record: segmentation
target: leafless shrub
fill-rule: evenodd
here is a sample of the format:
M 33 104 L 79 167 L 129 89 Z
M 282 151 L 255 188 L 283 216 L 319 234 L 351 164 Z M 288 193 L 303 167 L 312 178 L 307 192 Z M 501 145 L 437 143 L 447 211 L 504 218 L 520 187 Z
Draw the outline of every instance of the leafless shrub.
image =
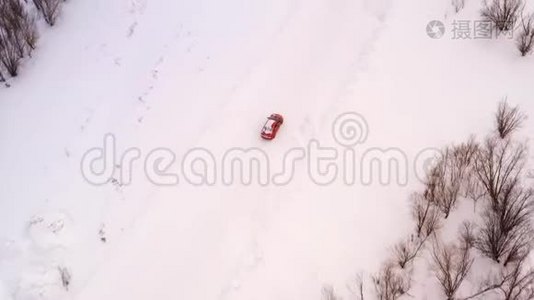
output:
M 35 45 L 38 37 L 34 18 L 29 14 L 20 0 L 0 0 L 0 7 L 1 11 L 0 16 L 0 27 L 4 28 L 7 36 L 11 43 L 13 43 L 17 50 L 20 57 L 25 56 L 29 51 L 28 46 L 30 50 L 35 48 Z
M 432 206 L 429 212 L 423 225 L 422 231 L 423 237 L 427 238 L 428 237 L 435 233 L 441 226 L 441 221 L 439 212 L 436 207 Z
M 462 144 L 457 146 L 447 147 L 439 158 L 436 164 L 431 170 L 426 183 L 426 190 L 424 195 L 426 199 L 438 207 L 446 219 L 455 207 L 464 185 L 464 180 L 468 175 L 469 169 L 477 151 L 478 147 L 473 140 L 468 143 Z
M 0 60 L 8 72 L 12 76 L 17 76 L 20 60 L 27 55 L 30 55 L 35 46 L 38 36 L 34 20 L 26 10 L 23 4 L 18 0 L 0 0 Z
M 395 300 L 407 293 L 411 285 L 411 279 L 409 275 L 401 269 L 396 269 L 394 263 L 390 262 L 384 264 L 380 271 L 377 275 L 373 277 L 373 281 L 375 288 L 377 299 L 382 300 Z
M 498 263 L 502 262 L 506 266 L 508 263 L 516 261 L 527 254 L 531 250 L 534 235 L 531 223 L 534 191 L 522 189 L 517 181 L 507 185 L 504 191 L 500 194 L 497 205 L 486 209 L 483 216 L 483 225 L 479 233 L 476 243 L 476 248 L 484 254 Z
M 508 267 L 503 269 L 497 277 L 488 279 L 482 285 L 477 292 L 467 297 L 460 299 L 462 300 L 479 299 L 485 299 L 481 296 L 485 296 L 490 292 L 494 293 L 499 292 L 504 300 L 530 300 L 534 298 L 534 270 L 527 266 L 525 263 L 527 257 L 525 256 Z
M 479 149 L 479 145 L 472 135 L 467 142 L 462 143 L 458 145 L 453 146 L 452 150 L 453 154 L 453 158 L 455 159 L 456 163 L 462 171 L 468 168 L 474 160 Z
M 57 18 L 60 12 L 62 1 L 63 0 L 33 0 L 34 4 L 41 13 L 43 16 L 45 20 L 50 26 L 54 26 Z
M 452 4 L 454 8 L 456 13 L 460 12 L 465 6 L 465 4 L 466 0 L 452 0 Z
M 523 0 L 493 0 L 489 3 L 485 0 L 484 2 L 484 6 L 481 12 L 482 17 L 489 21 L 493 23 L 499 31 L 505 31 L 512 30 L 515 24 L 522 12 L 525 5 Z
M 428 176 L 426 183 L 427 188 L 425 192 L 425 198 L 441 210 L 447 218 L 452 208 L 456 201 L 455 189 L 450 189 L 447 182 L 448 178 L 447 162 L 449 153 L 448 148 L 443 156 L 440 157 L 437 163 L 431 170 Z
M 462 225 L 461 229 L 460 230 L 460 245 L 461 245 L 466 248 L 470 249 L 474 247 L 476 242 L 475 231 L 474 225 L 472 223 L 465 221 Z
M 364 293 L 364 281 L 362 276 L 358 275 L 352 284 L 348 285 L 348 288 L 354 298 L 354 299 L 361 300 L 365 300 Z
M 462 181 L 461 187 L 462 195 L 475 201 L 475 202 L 484 195 L 484 191 L 482 188 L 474 170 L 474 163 L 480 149 L 480 146 L 472 135 L 467 142 L 454 146 L 453 151 L 457 167 L 461 173 Z
M 465 240 L 462 240 L 461 246 L 453 245 L 449 245 L 443 246 L 440 241 L 436 240 L 433 247 L 432 255 L 434 266 L 434 273 L 444 292 L 448 299 L 453 299 L 456 293 L 469 272 L 474 261 L 470 253 L 470 248 L 468 244 L 464 244 Z
M 31 57 L 31 55 L 32 50 L 35 50 L 37 42 L 39 37 L 38 32 L 36 28 L 35 22 L 35 18 L 31 15 L 27 15 L 24 22 L 22 23 L 22 27 L 21 29 L 24 40 L 28 46 L 30 50 L 26 50 Z
M 526 118 L 524 114 L 520 111 L 518 107 L 510 107 L 505 98 L 500 104 L 497 111 L 495 117 L 496 128 L 498 132 L 500 137 L 503 139 L 507 137 L 512 133 L 521 127 L 522 123 Z
M 529 15 L 529 16 L 521 18 L 519 35 L 517 39 L 517 46 L 522 56 L 526 56 L 527 54 L 531 53 L 534 47 L 534 15 Z
M 526 156 L 526 149 L 525 145 L 515 143 L 507 137 L 520 126 L 524 116 L 516 107 L 512 108 L 505 102 L 501 102 L 496 117 L 497 130 L 500 138 L 488 138 L 479 152 L 475 161 L 475 170 L 479 180 L 486 192 L 486 197 L 490 202 L 483 215 L 483 223 L 476 242 L 476 248 L 485 255 L 497 262 L 502 262 L 505 266 L 509 263 L 516 261 L 530 251 L 534 234 L 530 220 L 532 216 L 532 211 L 534 194 L 532 190 L 523 188 L 519 179 L 524 167 Z
M 15 45 L 11 42 L 6 32 L 3 28 L 0 28 L 0 61 L 4 66 L 11 77 L 16 77 L 18 74 L 18 69 L 20 64 L 21 58 L 19 55 Z
M 501 195 L 509 185 L 516 181 L 523 169 L 525 161 L 526 151 L 525 145 L 518 145 L 509 140 L 499 140 L 491 137 L 486 139 L 486 142 L 479 152 L 475 161 L 475 171 L 479 180 L 485 191 L 491 203 L 493 210 L 497 209 L 498 203 Z
M 534 298 L 534 270 L 530 269 L 525 265 L 526 255 L 516 262 L 510 269 L 503 277 L 504 279 L 503 281 L 504 283 L 500 288 L 505 300 L 529 300 Z
M 487 194 L 485 189 L 477 176 L 477 175 L 473 168 L 469 173 L 464 182 L 464 197 L 468 198 L 473 200 L 474 204 L 474 209 L 476 209 L 476 206 L 479 200 L 484 198 Z
M 426 200 L 423 196 L 418 193 L 411 194 L 412 208 L 412 216 L 416 223 L 416 233 L 418 237 L 421 237 L 423 230 L 423 228 L 432 205 L 431 202 Z
M 62 284 L 64 288 L 64 289 L 68 291 L 69 287 L 71 282 L 72 276 L 69 270 L 65 267 L 58 267 L 58 269 L 61 279 Z
M 334 288 L 330 285 L 324 285 L 322 289 L 322 299 L 325 300 L 341 300 L 341 298 L 336 295 Z
M 420 194 L 413 194 L 412 197 L 413 204 L 412 205 L 412 215 L 416 223 L 416 229 L 417 239 L 425 238 L 429 236 L 437 230 L 440 226 L 440 222 L 439 213 L 435 206 L 429 201 Z
M 418 255 L 421 249 L 422 249 L 427 238 L 427 235 L 423 238 L 415 238 L 412 236 L 409 238 L 403 240 L 397 244 L 394 248 L 395 259 L 399 266 L 403 269 L 407 266 L 413 262 L 413 261 Z

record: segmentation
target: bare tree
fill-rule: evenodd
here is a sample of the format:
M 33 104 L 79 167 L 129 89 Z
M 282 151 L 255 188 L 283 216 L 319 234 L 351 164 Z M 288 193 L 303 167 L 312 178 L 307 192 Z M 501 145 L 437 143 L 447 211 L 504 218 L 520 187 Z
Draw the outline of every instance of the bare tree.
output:
M 57 18 L 60 12 L 62 1 L 63 0 L 33 0 L 33 2 L 39 11 L 40 11 L 43 16 L 45 20 L 50 26 L 54 26 Z
M 437 230 L 440 226 L 440 219 L 438 211 L 434 205 L 424 197 L 418 193 L 412 195 L 412 215 L 416 223 L 416 229 L 417 239 L 425 238 L 429 236 Z
M 499 133 L 500 138 L 504 139 L 521 127 L 522 124 L 526 117 L 520 110 L 519 107 L 511 107 L 507 102 L 505 98 L 504 100 L 499 103 L 498 109 L 495 115 L 495 120 L 497 132 Z
M 379 273 L 379 274 L 373 277 L 373 281 L 375 288 L 376 295 L 379 300 L 395 300 L 407 293 L 411 285 L 411 281 L 410 277 L 407 273 L 402 270 L 396 269 L 394 263 L 389 262 L 384 264 Z
M 11 76 L 17 76 L 20 62 L 23 57 L 31 54 L 31 50 L 35 48 L 35 45 L 38 38 L 36 26 L 34 20 L 26 10 L 23 4 L 18 0 L 0 0 L 0 61 Z
M 447 219 L 449 214 L 456 206 L 458 198 L 461 194 L 464 183 L 464 179 L 469 175 L 469 169 L 477 151 L 478 147 L 474 141 L 456 146 L 447 147 L 439 158 L 436 164 L 431 170 L 426 183 L 426 190 L 424 195 L 427 200 L 436 205 L 442 212 Z
M 436 207 L 432 206 L 426 219 L 423 225 L 423 229 L 422 231 L 423 237 L 428 238 L 438 230 L 440 229 L 442 224 L 441 223 L 440 215 L 438 210 Z
M 519 35 L 517 39 L 517 46 L 522 56 L 526 56 L 528 54 L 532 52 L 534 45 L 534 15 L 529 15 L 529 16 L 521 18 Z
M 516 261 L 530 252 L 532 245 L 534 235 L 531 223 L 533 199 L 534 191 L 522 189 L 517 181 L 507 185 L 502 193 L 496 206 L 488 207 L 484 213 L 483 218 L 483 226 L 478 234 L 478 238 L 476 242 L 476 248 L 484 254 L 498 263 L 502 262 L 506 266 L 508 263 Z
M 425 198 L 439 209 L 445 216 L 447 218 L 455 204 L 459 190 L 458 184 L 453 187 L 449 184 L 448 180 L 452 178 L 447 176 L 452 174 L 448 172 L 449 149 L 446 149 L 444 154 L 439 159 L 435 166 L 431 169 L 426 182 Z
M 38 32 L 36 28 L 35 19 L 33 16 L 26 13 L 24 20 L 21 25 L 21 33 L 24 40 L 29 48 L 27 51 L 29 56 L 31 56 L 32 49 L 33 50 L 35 50 L 37 42 L 39 38 L 39 36 Z
M 454 8 L 456 13 L 460 12 L 465 6 L 465 4 L 466 0 L 452 0 L 452 4 Z
M 533 215 L 534 191 L 531 189 L 524 189 L 515 181 L 506 191 L 499 202 L 499 212 L 501 233 L 509 235 L 503 239 L 510 242 L 504 244 L 504 248 L 506 256 L 503 262 L 505 266 L 509 263 L 517 261 L 528 254 L 531 250 L 534 236 L 534 232 L 531 221 Z
M 459 169 L 463 171 L 469 167 L 474 160 L 479 149 L 479 145 L 476 140 L 474 136 L 470 136 L 468 141 L 452 147 L 453 156 Z
M 29 14 L 20 0 L 0 0 L 0 27 L 4 28 L 7 36 L 10 41 L 16 48 L 20 57 L 24 57 L 32 49 L 34 49 L 38 37 L 34 18 Z
M 525 145 L 519 144 L 515 144 L 509 140 L 499 140 L 491 137 L 486 139 L 484 146 L 478 153 L 475 163 L 475 171 L 481 184 L 484 188 L 494 210 L 496 210 L 498 205 L 499 199 L 504 190 L 512 183 L 517 180 L 524 167 L 526 153 L 526 149 Z
M 426 200 L 423 196 L 417 193 L 413 193 L 411 197 L 412 205 L 412 216 L 416 223 L 416 233 L 419 238 L 422 236 L 424 226 L 430 213 L 431 207 L 432 206 L 431 202 Z
M 442 289 L 448 300 L 452 300 L 469 272 L 474 261 L 470 253 L 470 246 L 463 243 L 467 240 L 462 240 L 461 246 L 453 245 L 448 245 L 444 246 L 436 239 L 434 243 L 432 254 L 434 265 L 434 273 L 442 288 Z
M 455 158 L 457 167 L 461 173 L 462 178 L 461 189 L 461 196 L 472 199 L 475 203 L 475 207 L 477 201 L 484 196 L 484 191 L 474 171 L 474 162 L 480 150 L 480 146 L 474 137 L 472 135 L 466 142 L 454 147 Z
M 394 248 L 394 250 L 396 261 L 402 270 L 407 266 L 413 262 L 413 261 L 418 255 L 420 251 L 423 247 L 426 241 L 428 236 L 424 236 L 423 238 L 416 238 L 412 236 L 409 238 L 403 240 L 397 244 Z
M 72 276 L 68 268 L 64 267 L 58 267 L 58 271 L 60 275 L 61 281 L 64 288 L 64 289 L 68 291 L 71 282 Z
M 526 156 L 526 146 L 522 144 L 517 144 L 508 138 L 512 132 L 519 128 L 524 117 L 517 107 L 511 108 L 505 101 L 500 103 L 496 116 L 496 126 L 500 138 L 488 138 L 483 148 L 479 151 L 475 164 L 475 169 L 480 182 L 486 191 L 486 197 L 490 202 L 483 215 L 483 223 L 476 242 L 476 248 L 490 258 L 497 262 L 502 262 L 505 266 L 509 263 L 516 261 L 530 251 L 534 234 L 530 220 L 532 216 L 532 211 L 534 194 L 532 190 L 523 188 L 519 179 L 524 167 Z
M 355 299 L 360 300 L 365 300 L 364 293 L 364 283 L 362 275 L 358 275 L 353 283 L 354 284 L 349 285 L 348 288 L 351 293 L 354 297 Z
M 337 296 L 333 287 L 334 286 L 329 285 L 325 285 L 322 289 L 322 299 L 325 300 L 341 300 L 341 298 Z
M 534 271 L 524 263 L 528 257 L 524 256 L 519 260 L 508 267 L 503 269 L 497 277 L 486 280 L 482 285 L 477 292 L 460 300 L 485 299 L 480 297 L 485 296 L 489 293 L 500 293 L 502 297 L 501 299 L 508 300 L 530 300 L 534 298 Z
M 493 0 L 489 3 L 485 0 L 483 10 L 482 8 L 481 14 L 485 19 L 492 22 L 496 27 L 500 31 L 505 31 L 512 30 L 516 22 L 521 14 L 523 10 L 525 5 L 523 0 Z
M 463 247 L 470 249 L 474 247 L 476 242 L 475 231 L 474 225 L 472 223 L 465 221 L 462 225 L 460 231 L 460 245 Z
M 16 77 L 18 74 L 18 69 L 20 64 L 21 58 L 19 54 L 15 45 L 10 41 L 8 33 L 4 28 L 0 27 L 0 61 L 4 66 L 11 77 Z
M 474 169 L 471 169 L 469 173 L 464 182 L 464 194 L 463 196 L 469 199 L 473 200 L 474 205 L 474 209 L 476 212 L 476 207 L 479 200 L 484 198 L 487 194 L 485 190 Z
M 526 256 L 523 256 L 518 262 L 514 264 L 510 270 L 503 275 L 503 283 L 499 288 L 504 296 L 503 300 L 529 300 L 534 298 L 534 271 L 525 265 Z

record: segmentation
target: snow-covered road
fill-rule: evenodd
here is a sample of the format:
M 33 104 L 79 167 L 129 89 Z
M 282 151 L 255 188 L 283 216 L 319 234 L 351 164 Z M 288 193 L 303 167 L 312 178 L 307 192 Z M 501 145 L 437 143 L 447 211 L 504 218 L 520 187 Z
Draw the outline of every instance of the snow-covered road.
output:
M 374 267 L 379 260 L 382 236 L 395 237 L 389 232 L 396 218 L 387 210 L 360 194 L 361 201 L 355 201 L 357 190 L 341 187 L 322 188 L 312 185 L 301 162 L 291 183 L 282 187 L 244 187 L 237 184 L 226 186 L 221 183 L 209 188 L 190 187 L 185 184 L 168 188 L 159 188 L 150 201 L 157 200 L 128 237 L 82 293 L 80 299 L 114 299 L 118 298 L 143 299 L 301 299 L 317 296 L 317 290 L 308 288 L 333 280 L 343 281 L 354 273 L 354 265 Z M 265 29 L 232 34 L 227 27 L 214 24 L 206 31 L 227 38 L 222 42 L 228 50 L 215 53 L 211 35 L 197 35 L 194 53 L 201 53 L 210 58 L 194 73 L 176 72 L 177 66 L 184 58 L 180 55 L 170 56 L 162 70 L 158 88 L 146 103 L 154 103 L 138 134 L 142 145 L 163 145 L 179 151 L 186 146 L 198 146 L 208 149 L 220 158 L 226 149 L 257 147 L 265 151 L 277 169 L 284 154 L 291 147 L 305 147 L 311 138 L 328 137 L 339 104 L 362 67 L 363 56 L 367 55 L 381 28 L 384 11 L 377 4 L 351 1 L 312 1 L 305 4 L 299 2 L 287 3 L 267 17 L 247 19 L 240 30 L 257 27 L 258 18 L 268 24 Z M 274 143 L 266 143 L 257 137 L 261 121 L 271 112 L 280 112 L 287 118 L 282 132 Z M 387 220 L 382 228 L 373 231 L 373 242 L 357 233 L 376 218 Z M 356 256 L 345 246 L 359 243 L 366 244 Z M 172 128 L 169 132 L 153 135 L 162 128 Z M 210 121 L 198 121 L 197 115 L 208 117 Z M 184 128 L 176 127 L 180 123 L 192 124 Z M 187 135 L 184 130 L 197 131 L 194 135 Z M 189 143 L 189 137 L 195 137 L 194 144 Z M 200 19 L 214 19 L 211 15 Z

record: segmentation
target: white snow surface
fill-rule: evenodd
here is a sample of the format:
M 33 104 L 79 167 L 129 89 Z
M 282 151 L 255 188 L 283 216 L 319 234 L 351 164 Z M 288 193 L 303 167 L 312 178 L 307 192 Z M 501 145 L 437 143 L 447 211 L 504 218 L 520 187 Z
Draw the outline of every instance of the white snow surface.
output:
M 369 275 L 376 272 L 396 241 L 412 231 L 409 194 L 421 188 L 416 157 L 423 150 L 465 140 L 471 133 L 481 137 L 491 129 L 493 111 L 504 96 L 532 116 L 524 126 L 525 140 L 534 138 L 534 57 L 520 58 L 513 42 L 502 38 L 489 40 L 452 40 L 449 30 L 442 39 L 430 39 L 425 32 L 428 21 L 441 19 L 448 27 L 454 19 L 477 20 L 480 4 L 472 0 L 460 14 L 454 14 L 449 0 L 253 0 L 197 0 L 82 0 L 66 2 L 57 26 L 43 29 L 38 47 L 32 58 L 23 63 L 21 75 L 0 92 L 0 300 L 233 299 L 320 299 L 323 284 L 331 284 L 349 300 L 346 284 L 359 274 Z M 344 184 L 340 178 L 328 186 L 317 185 L 309 178 L 304 161 L 297 162 L 292 180 L 286 185 L 224 185 L 220 180 L 213 186 L 196 187 L 182 179 L 174 186 L 155 186 L 144 176 L 142 162 L 134 163 L 132 184 L 91 185 L 83 179 L 79 165 L 86 150 L 102 146 L 105 134 L 114 134 L 118 153 L 135 146 L 144 156 L 160 146 L 174 150 L 178 159 L 197 146 L 210 150 L 219 159 L 227 149 L 255 147 L 267 152 L 274 173 L 281 170 L 285 151 L 295 147 L 306 147 L 313 138 L 323 145 L 343 149 L 332 139 L 332 122 L 343 112 L 358 112 L 369 124 L 368 138 L 358 150 L 400 148 L 410 162 L 407 184 Z M 261 127 L 269 114 L 278 112 L 286 118 L 277 138 L 269 143 L 258 138 Z M 67 268 L 72 278 L 67 292 L 62 286 L 61 268 Z M 435 299 L 422 292 L 417 298 Z M 178 162 L 171 169 L 180 171 Z

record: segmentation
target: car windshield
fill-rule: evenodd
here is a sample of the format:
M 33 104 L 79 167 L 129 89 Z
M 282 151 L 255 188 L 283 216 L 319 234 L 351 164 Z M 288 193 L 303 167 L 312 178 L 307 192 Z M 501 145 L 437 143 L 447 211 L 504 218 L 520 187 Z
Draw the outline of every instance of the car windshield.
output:
M 271 133 L 272 131 L 273 123 L 274 125 L 275 121 L 271 119 L 268 119 L 268 120 L 265 124 L 263 128 L 263 131 L 267 133 Z

